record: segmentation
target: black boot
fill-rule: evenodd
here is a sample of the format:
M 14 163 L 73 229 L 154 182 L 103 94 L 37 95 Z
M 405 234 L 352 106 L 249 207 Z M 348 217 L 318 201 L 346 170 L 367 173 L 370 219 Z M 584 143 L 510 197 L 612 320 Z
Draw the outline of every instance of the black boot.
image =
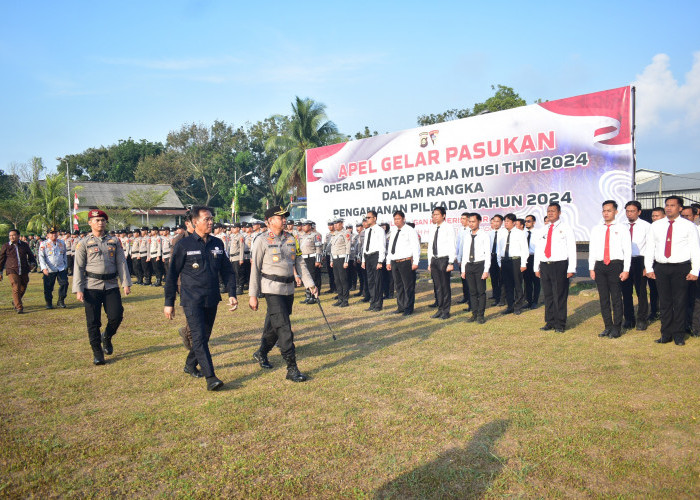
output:
M 46 309 L 54 309 L 54 307 L 51 302 L 46 302 Z
M 107 336 L 106 331 L 101 334 L 103 350 L 105 354 L 110 355 L 113 353 L 113 346 L 111 340 L 111 336 Z
M 104 354 L 101 348 L 93 348 L 93 353 L 94 357 L 93 361 L 94 365 L 104 365 L 105 361 Z
M 64 308 L 66 308 L 65 301 L 64 303 L 64 298 L 59 298 L 57 302 L 57 307 Z
M 253 358 L 258 362 L 261 368 L 268 369 L 272 369 L 273 367 L 269 361 L 267 355 L 269 350 L 265 344 L 261 342 L 260 348 L 253 354 Z
M 299 371 L 298 367 L 297 367 L 295 354 L 284 356 L 284 358 L 287 363 L 287 372 L 286 379 L 295 382 L 303 382 L 307 380 L 307 377 Z

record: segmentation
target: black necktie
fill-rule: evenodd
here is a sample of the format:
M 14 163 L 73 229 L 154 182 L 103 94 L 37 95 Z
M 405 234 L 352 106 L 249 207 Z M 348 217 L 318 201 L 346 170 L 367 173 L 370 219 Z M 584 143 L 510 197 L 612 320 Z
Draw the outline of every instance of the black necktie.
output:
M 438 231 L 439 233 L 440 226 L 437 226 L 437 227 L 434 238 L 433 245 L 433 254 L 436 258 L 438 255 Z
M 527 240 L 528 244 L 528 246 L 530 245 L 531 233 L 531 232 L 532 231 L 528 230 Z
M 472 238 L 470 247 L 469 262 L 472 263 L 475 261 L 474 250 L 475 252 L 475 240 L 476 234 L 472 234 L 471 237 Z
M 392 255 L 395 253 L 397 242 L 401 229 L 399 229 L 396 234 L 392 246 L 391 251 Z
M 495 254 L 497 251 L 497 238 L 498 234 L 497 229 L 494 235 L 494 238 L 492 248 L 492 254 Z
M 508 231 L 508 234 L 505 249 L 504 254 L 504 258 L 509 258 L 509 246 L 511 231 Z
M 367 241 L 365 251 L 369 251 L 370 246 L 370 242 L 372 233 L 372 228 L 369 228 L 367 237 Z

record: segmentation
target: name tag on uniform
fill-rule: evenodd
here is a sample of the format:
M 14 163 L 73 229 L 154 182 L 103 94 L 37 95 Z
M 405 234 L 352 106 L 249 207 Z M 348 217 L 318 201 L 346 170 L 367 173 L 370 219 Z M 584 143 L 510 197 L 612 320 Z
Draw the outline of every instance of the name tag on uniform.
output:
M 201 255 L 201 250 L 195 250 L 193 251 L 187 251 L 187 255 Z
M 223 253 L 223 251 L 218 247 L 216 247 L 211 250 L 211 251 L 214 256 L 219 255 Z

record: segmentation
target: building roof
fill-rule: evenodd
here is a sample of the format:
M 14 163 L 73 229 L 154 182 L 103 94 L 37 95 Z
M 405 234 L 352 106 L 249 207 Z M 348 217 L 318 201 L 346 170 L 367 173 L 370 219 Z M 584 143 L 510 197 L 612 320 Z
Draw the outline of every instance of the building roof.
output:
M 83 188 L 77 191 L 80 209 L 87 207 L 96 207 L 100 206 L 111 207 L 115 207 L 124 206 L 128 194 L 135 191 L 146 190 L 167 191 L 166 198 L 155 208 L 159 210 L 168 209 L 184 209 L 184 207 L 171 185 L 165 184 L 127 183 L 101 182 L 76 182 L 72 181 L 70 185 L 72 191 L 77 185 Z
M 671 192 L 700 190 L 700 172 L 695 173 L 673 174 L 662 174 L 661 185 L 663 193 Z M 653 178 L 636 185 L 636 191 L 638 194 L 643 193 L 658 193 L 659 189 L 659 180 L 658 174 Z

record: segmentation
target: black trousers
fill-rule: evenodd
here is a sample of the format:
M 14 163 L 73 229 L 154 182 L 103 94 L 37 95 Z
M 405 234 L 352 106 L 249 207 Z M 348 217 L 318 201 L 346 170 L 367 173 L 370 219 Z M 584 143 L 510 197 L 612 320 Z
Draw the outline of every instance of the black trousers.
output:
M 153 276 L 157 283 L 162 283 L 163 278 L 164 274 L 164 269 L 162 260 L 152 259 L 151 261 L 153 272 Z
M 397 309 L 407 313 L 414 312 L 415 296 L 416 272 L 412 270 L 412 259 L 400 262 L 392 261 L 391 265 L 392 267 L 391 272 L 393 276 L 393 282 L 395 283 L 397 303 Z
M 336 286 L 334 270 L 331 266 L 331 258 L 330 254 L 325 256 L 325 261 L 327 273 L 329 277 L 329 288 L 331 292 L 336 291 Z
M 525 288 L 525 297 L 528 307 L 532 307 L 538 303 L 539 299 L 541 285 L 540 284 L 540 279 L 535 275 L 534 268 L 534 255 L 530 255 L 527 261 L 526 270 L 523 275 Z
M 128 270 L 130 275 L 135 275 L 133 265 L 132 258 L 131 256 L 127 256 L 126 259 Z
M 162 272 L 163 280 L 164 282 L 166 278 L 169 270 L 170 264 L 170 258 L 168 257 L 169 258 L 164 258 L 162 261 Z
M 338 299 L 342 302 L 348 302 L 349 298 L 349 288 L 347 280 L 347 271 L 344 267 L 345 261 L 345 257 L 333 259 L 333 266 L 332 270 L 334 275 L 335 289 L 338 294 Z
M 243 288 L 243 282 L 241 274 L 242 270 L 242 266 L 239 262 L 238 257 L 231 259 L 231 265 L 236 278 L 236 286 L 238 295 L 242 294 Z
M 450 263 L 448 261 L 448 257 L 432 257 L 430 265 L 431 269 L 431 276 L 433 280 L 436 299 L 438 306 L 438 312 L 442 314 L 450 314 L 451 298 L 451 288 L 450 279 L 451 273 L 445 270 Z
M 692 296 L 694 302 L 694 306 L 691 320 L 690 327 L 695 333 L 700 332 L 700 280 L 688 282 L 693 284 L 692 291 L 693 295 Z
M 502 299 L 501 292 L 502 292 L 501 275 L 500 267 L 498 265 L 497 255 L 492 252 L 491 257 L 490 274 L 492 289 L 492 297 L 495 302 L 500 303 Z
M 241 290 L 244 287 L 248 287 L 249 285 L 251 269 L 251 263 L 250 258 L 244 258 L 243 264 L 241 267 Z
M 659 301 L 657 288 L 656 284 L 656 280 L 650 279 L 646 279 L 649 286 L 649 297 L 650 315 L 654 315 L 658 314 L 659 308 Z
M 644 267 L 644 256 L 632 257 L 630 269 L 629 278 L 621 283 L 623 300 L 624 320 L 628 322 L 635 322 L 635 314 L 633 298 L 633 290 L 638 298 L 638 305 L 636 321 L 640 323 L 646 323 L 649 312 L 646 287 L 648 279 L 643 275 Z
M 623 315 L 622 286 L 622 282 L 619 276 L 623 269 L 623 260 L 613 260 L 606 266 L 603 261 L 596 261 L 594 266 L 595 280 L 599 296 L 600 307 L 605 329 L 610 331 L 611 334 L 620 335 Z
M 684 340 L 685 334 L 687 299 L 688 288 L 686 278 L 691 268 L 690 262 L 671 264 L 665 264 L 654 262 L 654 269 L 659 299 L 659 310 L 661 322 L 661 338 L 665 341 L 673 340 L 677 342 Z
M 151 282 L 153 270 L 151 261 L 148 261 L 145 257 L 141 259 L 141 264 L 143 273 L 144 283 L 149 285 Z
M 367 281 L 370 298 L 370 307 L 377 309 L 382 309 L 383 305 L 383 298 L 382 275 L 381 270 L 377 269 L 378 260 L 379 254 L 377 252 L 370 254 L 365 254 L 365 269 L 367 273 Z
M 73 274 L 74 262 L 74 255 L 67 255 L 67 269 L 68 275 L 72 275 Z
M 383 298 L 393 298 L 395 291 L 395 286 L 394 282 L 393 273 L 387 270 L 385 264 L 381 270 Z
M 133 269 L 135 273 L 137 279 L 137 283 L 140 284 L 143 282 L 143 269 L 141 263 L 141 259 L 139 258 L 134 258 L 133 260 L 132 258 Z
M 295 348 L 293 334 L 291 327 L 290 316 L 292 313 L 294 295 L 281 295 L 265 294 L 265 298 L 267 305 L 267 311 L 261 341 L 261 350 L 266 354 L 277 344 L 284 358 L 295 355 Z
M 66 298 L 68 289 L 68 279 L 67 270 L 47 274 L 43 276 L 44 294 L 45 300 L 48 305 L 53 302 L 53 290 L 57 279 L 59 285 L 58 296 L 58 300 L 62 300 Z
M 217 312 L 217 307 L 189 306 L 183 307 L 187 322 L 187 326 L 191 333 L 192 343 L 192 347 L 186 359 L 185 364 L 188 368 L 195 368 L 198 363 L 202 374 L 206 377 L 212 377 L 215 375 L 211 356 L 208 343 L 210 339 Z
M 569 288 L 569 279 L 567 276 L 568 260 L 563 261 L 545 262 L 540 263 L 540 270 L 542 290 L 544 295 L 545 311 L 545 321 L 546 325 L 558 329 L 565 329 L 567 316 L 567 304 Z
M 365 293 L 366 285 L 366 272 L 361 266 L 361 261 L 357 260 L 355 263 L 356 273 L 359 283 L 359 292 Z
M 502 282 L 505 288 L 505 297 L 508 310 L 521 310 L 525 305 L 523 289 L 523 278 L 521 270 L 521 258 L 503 258 L 501 261 L 501 276 Z
M 101 311 L 103 307 L 107 317 L 107 325 L 105 329 L 105 336 L 112 338 L 116 333 L 123 319 L 123 309 L 119 287 L 107 290 L 89 289 L 84 289 L 84 303 L 87 326 L 88 336 L 91 347 L 95 355 L 102 353 L 101 338 Z
M 356 269 L 355 260 L 348 260 L 347 276 L 348 274 L 348 283 L 349 289 L 356 288 L 358 278 Z
M 462 283 L 462 292 L 464 300 L 471 306 L 471 296 L 470 292 L 469 283 L 467 279 L 465 278 L 466 279 L 461 279 Z
M 316 257 L 308 257 L 304 259 L 308 270 L 316 286 L 320 291 L 321 281 L 321 268 L 316 266 Z
M 481 278 L 484 272 L 485 263 L 482 260 L 481 262 L 467 263 L 465 269 L 466 280 L 468 283 L 470 295 L 470 303 L 473 317 L 483 318 L 485 313 L 486 303 L 486 280 Z

